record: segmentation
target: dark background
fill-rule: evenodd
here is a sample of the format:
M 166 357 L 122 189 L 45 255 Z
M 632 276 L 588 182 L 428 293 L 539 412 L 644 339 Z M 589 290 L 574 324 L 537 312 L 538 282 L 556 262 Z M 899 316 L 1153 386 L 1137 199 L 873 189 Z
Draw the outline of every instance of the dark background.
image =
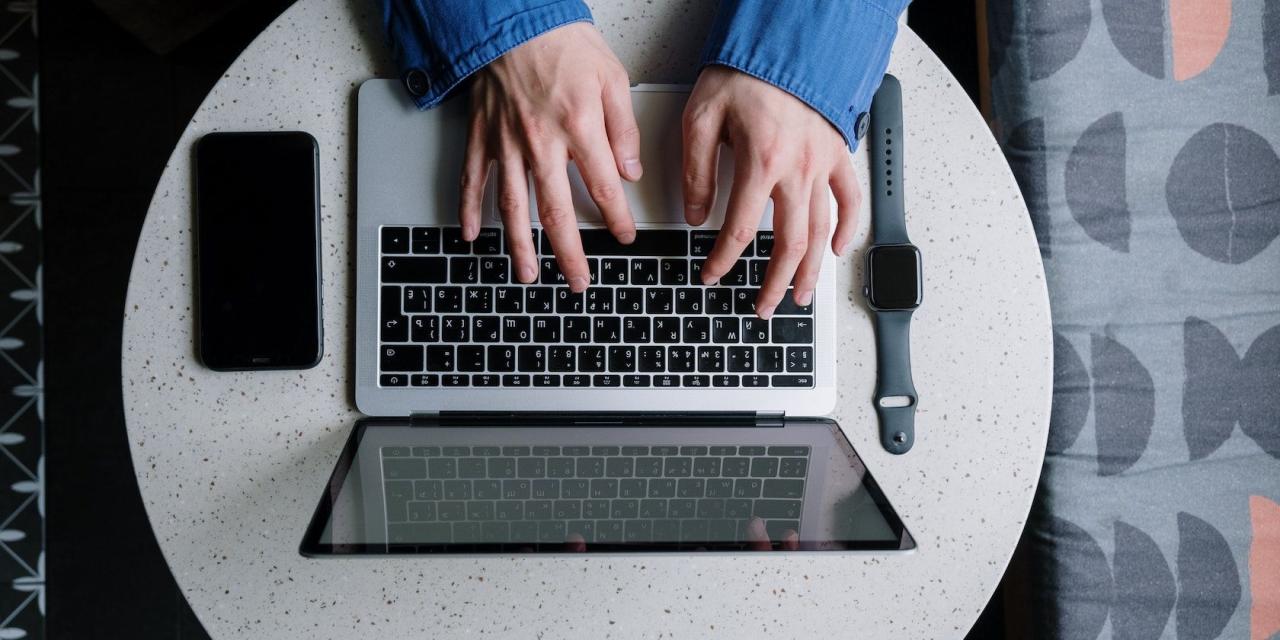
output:
M 121 333 L 124 299 L 136 241 L 159 175 L 190 117 L 233 59 L 292 0 L 257 0 L 241 3 L 211 28 L 163 56 L 149 50 L 87 0 L 47 0 L 39 3 L 43 205 L 47 424 L 47 630 L 49 638 L 207 638 L 175 584 L 150 529 L 133 474 L 123 414 L 120 380 Z M 976 101 L 978 86 L 973 3 L 944 0 L 915 0 L 909 22 L 947 64 Z M 991 606 L 970 635 L 974 638 L 1001 638 L 1000 607 Z

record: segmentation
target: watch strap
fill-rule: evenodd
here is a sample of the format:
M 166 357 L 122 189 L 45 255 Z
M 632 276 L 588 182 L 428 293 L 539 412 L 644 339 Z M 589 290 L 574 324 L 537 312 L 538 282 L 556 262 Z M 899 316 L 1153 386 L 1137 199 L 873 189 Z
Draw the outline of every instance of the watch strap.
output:
M 886 74 L 873 99 L 870 114 L 870 133 L 869 140 L 872 196 L 871 200 L 873 244 L 905 244 L 909 242 L 906 228 L 903 192 L 903 126 L 901 85 L 894 76 Z
M 874 401 L 880 424 L 880 437 L 883 448 L 890 453 L 903 454 L 910 450 L 914 442 L 914 420 L 917 398 L 911 374 L 910 351 L 910 333 L 911 311 L 880 311 L 875 314 L 875 323 L 877 347 L 877 380 Z M 909 401 L 903 406 L 884 406 L 883 399 L 905 397 Z

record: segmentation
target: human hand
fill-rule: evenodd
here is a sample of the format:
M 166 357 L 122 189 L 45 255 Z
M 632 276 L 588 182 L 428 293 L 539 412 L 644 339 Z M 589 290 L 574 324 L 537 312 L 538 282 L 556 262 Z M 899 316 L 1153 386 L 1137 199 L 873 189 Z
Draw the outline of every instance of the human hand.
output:
M 538 217 L 551 243 L 568 286 L 577 293 L 587 289 L 591 275 L 583 252 L 567 172 L 567 162 L 576 162 L 588 190 L 613 235 L 624 245 L 635 239 L 635 226 L 621 184 L 622 177 L 633 182 L 641 177 L 639 133 L 633 113 L 627 73 L 593 25 L 578 22 L 551 30 L 512 50 L 477 73 L 471 91 L 471 118 L 461 185 L 460 221 L 464 240 L 474 240 L 479 231 L 484 190 L 491 162 L 497 164 L 497 205 L 506 228 L 516 279 L 529 284 L 538 274 L 536 251 L 531 241 L 527 169 L 531 169 L 538 205 Z
M 683 114 L 685 221 L 697 227 L 705 222 L 715 199 L 719 145 L 723 142 L 734 150 L 735 175 L 724 222 L 715 246 L 702 268 L 703 284 L 714 284 L 728 272 L 754 237 L 768 199 L 772 198 L 775 241 L 763 284 L 757 296 L 756 309 L 760 318 L 770 317 L 794 278 L 793 296 L 797 305 L 807 306 L 812 300 L 830 227 L 827 187 L 834 193 L 838 207 L 838 221 L 832 243 L 833 251 L 840 256 L 855 232 L 857 211 L 861 196 L 844 138 L 822 115 L 792 95 L 765 82 L 728 67 L 712 65 L 702 71 Z

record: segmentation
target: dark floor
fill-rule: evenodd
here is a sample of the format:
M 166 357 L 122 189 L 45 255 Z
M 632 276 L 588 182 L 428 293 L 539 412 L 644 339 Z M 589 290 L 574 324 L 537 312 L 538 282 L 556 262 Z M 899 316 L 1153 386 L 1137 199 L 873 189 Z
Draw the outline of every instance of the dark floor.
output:
M 134 479 L 126 435 L 119 382 L 121 320 L 128 276 L 136 240 L 158 177 L 181 132 L 203 98 L 241 49 L 291 1 L 261 0 L 246 3 L 201 37 L 164 56 L 149 52 L 86 0 L 51 0 L 40 3 L 41 109 L 45 237 L 46 384 L 48 436 L 47 522 L 48 638 L 207 638 L 176 587 L 151 533 Z M 955 25 L 974 25 L 972 4 L 937 0 L 915 0 L 910 22 L 976 96 L 973 33 Z M 987 612 L 970 637 L 1001 638 L 998 606 Z

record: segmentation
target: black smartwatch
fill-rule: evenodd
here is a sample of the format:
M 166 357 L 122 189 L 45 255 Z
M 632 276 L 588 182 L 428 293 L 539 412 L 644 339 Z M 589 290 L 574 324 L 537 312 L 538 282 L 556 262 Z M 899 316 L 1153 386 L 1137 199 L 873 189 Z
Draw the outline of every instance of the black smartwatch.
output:
M 903 191 L 903 133 L 900 83 L 894 76 L 886 74 L 871 106 L 869 143 L 871 171 L 872 245 L 866 254 L 864 295 L 874 314 L 877 352 L 877 380 L 874 401 L 880 424 L 880 437 L 883 448 L 890 453 L 903 454 L 910 450 L 914 442 L 914 420 L 917 398 L 911 375 L 909 332 L 912 313 L 922 302 L 921 252 L 909 240 L 905 223 Z

